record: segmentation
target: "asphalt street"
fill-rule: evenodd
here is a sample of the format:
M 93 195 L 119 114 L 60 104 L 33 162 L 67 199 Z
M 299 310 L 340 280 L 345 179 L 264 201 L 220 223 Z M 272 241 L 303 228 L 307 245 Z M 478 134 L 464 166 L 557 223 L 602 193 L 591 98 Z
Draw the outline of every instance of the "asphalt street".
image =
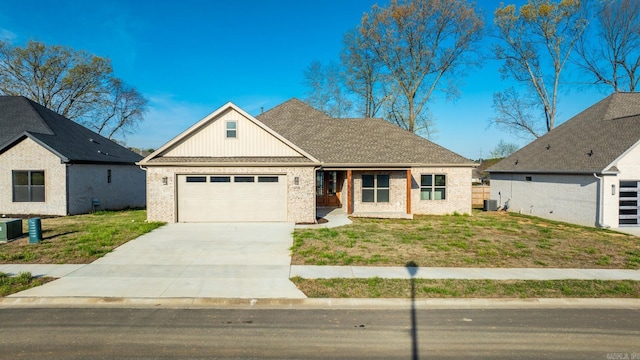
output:
M 416 310 L 412 320 L 412 309 L 373 310 L 303 309 L 175 309 L 153 308 L 133 309 L 111 308 L 2 308 L 0 312 L 0 359 L 166 359 L 170 358 L 213 359 L 439 359 L 640 359 L 640 309 L 500 309 Z

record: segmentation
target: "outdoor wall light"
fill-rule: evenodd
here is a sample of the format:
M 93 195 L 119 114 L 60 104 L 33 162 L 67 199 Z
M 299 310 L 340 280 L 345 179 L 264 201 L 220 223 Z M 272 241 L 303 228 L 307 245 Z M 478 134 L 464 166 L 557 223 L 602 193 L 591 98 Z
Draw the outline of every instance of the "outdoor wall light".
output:
M 167 177 L 163 177 L 162 179 L 162 183 L 163 185 L 167 185 L 168 183 L 168 179 Z
M 294 185 L 299 185 L 299 177 L 295 176 L 297 177 L 294 177 Z
M 611 186 L 611 195 L 615 195 L 616 193 L 616 186 L 617 185 L 613 184 Z

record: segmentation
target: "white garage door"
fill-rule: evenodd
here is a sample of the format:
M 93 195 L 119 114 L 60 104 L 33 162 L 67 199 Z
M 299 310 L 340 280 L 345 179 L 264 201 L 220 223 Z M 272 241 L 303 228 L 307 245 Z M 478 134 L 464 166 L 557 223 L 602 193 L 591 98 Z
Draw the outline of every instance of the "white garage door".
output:
M 286 175 L 179 175 L 177 179 L 178 183 L 178 222 L 234 222 L 257 221 L 287 221 L 287 210 Z

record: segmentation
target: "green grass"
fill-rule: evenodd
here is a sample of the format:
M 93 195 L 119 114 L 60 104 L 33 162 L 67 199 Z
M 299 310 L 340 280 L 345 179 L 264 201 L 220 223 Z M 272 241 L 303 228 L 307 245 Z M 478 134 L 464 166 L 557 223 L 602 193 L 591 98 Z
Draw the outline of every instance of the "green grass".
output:
M 302 229 L 294 231 L 293 265 L 355 265 L 402 266 L 409 260 L 414 260 L 424 267 L 540 267 L 563 268 L 607 268 L 640 269 L 640 238 L 604 229 L 599 229 L 552 221 L 515 213 L 474 211 L 472 215 L 415 216 L 414 220 L 352 218 L 353 224 L 331 229 Z
M 512 281 L 478 280 L 441 280 L 415 279 L 415 298 L 640 298 L 640 281 L 567 280 L 531 281 L 530 280 Z M 373 278 L 369 279 L 304 279 L 297 277 L 292 279 L 296 286 L 310 298 L 412 298 L 410 280 Z
M 63 217 L 45 218 L 41 220 L 43 240 L 36 244 L 30 244 L 28 236 L 0 245 L 0 263 L 49 263 L 53 264 L 74 263 L 89 263 L 103 256 L 117 247 L 164 224 L 159 222 L 146 222 L 146 210 L 126 210 L 124 211 L 103 211 L 90 214 Z M 27 221 L 23 221 L 24 232 L 27 233 Z
M 2 297 L 18 292 L 37 286 L 41 285 L 49 281 L 54 280 L 51 278 L 34 278 L 29 272 L 24 272 L 12 277 L 4 273 L 0 273 L 0 297 Z

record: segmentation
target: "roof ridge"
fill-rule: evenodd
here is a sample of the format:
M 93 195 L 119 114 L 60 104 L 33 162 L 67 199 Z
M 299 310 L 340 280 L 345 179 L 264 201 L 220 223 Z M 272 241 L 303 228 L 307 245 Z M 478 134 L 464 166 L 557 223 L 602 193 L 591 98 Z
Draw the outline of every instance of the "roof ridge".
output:
M 635 93 L 627 92 L 623 93 L 619 92 L 614 92 L 606 98 L 610 100 L 603 120 L 614 120 L 633 116 L 640 115 L 640 97 Z M 632 101 L 624 101 L 629 99 Z
M 36 106 L 36 105 L 41 106 L 43 106 L 34 101 L 24 96 L 17 96 L 21 99 L 19 100 L 26 102 L 28 105 L 29 110 L 35 113 L 42 124 L 48 129 L 49 133 L 45 133 L 33 131 L 26 131 L 26 132 L 39 134 L 52 135 L 56 135 L 55 133 L 49 124 L 46 120 L 38 110 Z
M 299 108 L 304 107 L 309 108 L 305 111 L 310 111 L 312 110 L 315 114 L 320 115 L 328 119 L 334 119 L 324 112 L 317 109 L 303 101 L 295 97 L 294 97 L 262 113 L 255 117 L 258 119 L 262 117 L 268 117 L 269 113 L 275 112 L 279 110 L 285 109 L 290 106 L 294 106 Z

